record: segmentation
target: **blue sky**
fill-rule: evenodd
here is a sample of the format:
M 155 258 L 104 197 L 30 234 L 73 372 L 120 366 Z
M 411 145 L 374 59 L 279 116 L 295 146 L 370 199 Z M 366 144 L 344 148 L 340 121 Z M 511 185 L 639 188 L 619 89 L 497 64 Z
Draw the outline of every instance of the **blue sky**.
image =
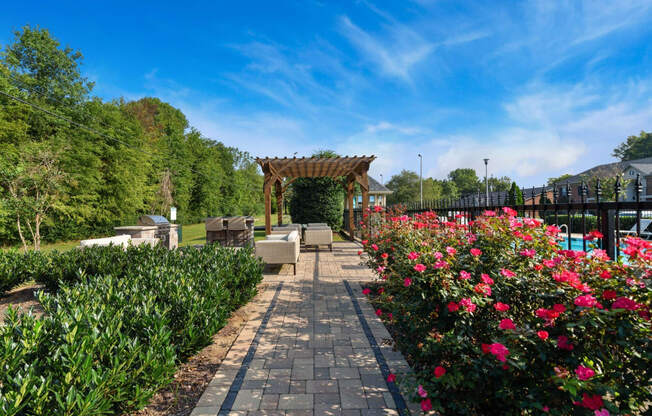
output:
M 27 23 L 46 27 L 65 45 L 81 50 L 84 55 L 83 73 L 96 82 L 95 93 L 103 98 L 157 96 L 182 109 L 192 124 L 209 137 L 262 156 L 310 155 L 315 149 L 328 148 L 347 155 L 377 154 L 370 172 L 385 179 L 403 169 L 418 170 L 417 153 L 424 154 L 424 175 L 442 178 L 455 167 L 471 167 L 484 174 L 482 158 L 489 157 L 490 174 L 511 176 L 524 186 L 539 185 L 551 176 L 578 172 L 596 164 L 614 161 L 610 151 L 628 136 L 652 128 L 652 0 L 586 1 L 555 1 L 551 0 L 479 2 L 431 0 L 373 2 L 369 1 L 312 1 L 208 2 L 112 2 L 111 6 L 93 2 L 11 2 L 0 16 L 0 44 L 11 40 L 11 31 Z

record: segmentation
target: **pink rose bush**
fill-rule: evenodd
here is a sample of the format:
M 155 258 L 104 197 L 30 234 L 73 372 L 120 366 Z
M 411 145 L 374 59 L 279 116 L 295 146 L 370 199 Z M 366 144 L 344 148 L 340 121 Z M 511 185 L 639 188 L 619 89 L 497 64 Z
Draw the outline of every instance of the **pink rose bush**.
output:
M 386 216 L 387 222 L 379 221 L 365 247 L 370 268 L 384 267 L 382 273 L 384 292 L 374 300 L 377 312 L 395 333 L 394 340 L 415 371 L 413 399 L 426 411 L 434 410 L 443 414 L 486 414 L 519 415 L 528 414 L 575 415 L 643 414 L 650 395 L 652 343 L 650 318 L 652 266 L 652 243 L 628 237 L 620 250 L 628 256 L 627 264 L 609 259 L 609 254 L 595 247 L 592 252 L 565 250 L 558 242 L 558 228 L 527 218 L 517 218 L 516 212 L 509 209 L 489 212 L 466 225 L 455 219 L 440 221 L 437 214 L 429 212 L 411 218 L 399 214 Z M 593 232 L 587 244 L 601 236 Z M 393 253 L 387 259 L 381 253 Z

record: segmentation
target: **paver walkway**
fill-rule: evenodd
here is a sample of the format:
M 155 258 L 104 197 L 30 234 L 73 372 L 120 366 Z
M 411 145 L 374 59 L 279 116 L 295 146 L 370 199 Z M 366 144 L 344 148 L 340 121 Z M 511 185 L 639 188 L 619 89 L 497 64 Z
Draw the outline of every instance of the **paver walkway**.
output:
M 333 252 L 314 250 L 302 251 L 296 276 L 291 274 L 291 268 L 284 267 L 281 272 L 263 276 L 268 288 L 256 306 L 256 314 L 245 326 L 198 403 L 191 416 L 239 415 L 349 415 L 354 416 L 407 414 L 406 404 L 414 411 L 414 405 L 406 402 L 394 384 L 386 382 L 387 373 L 404 373 L 410 370 L 400 353 L 393 351 L 389 345 L 390 335 L 362 293 L 359 282 L 373 279 L 372 271 L 361 265 L 357 252 L 361 248 L 356 243 L 345 242 L 333 244 Z

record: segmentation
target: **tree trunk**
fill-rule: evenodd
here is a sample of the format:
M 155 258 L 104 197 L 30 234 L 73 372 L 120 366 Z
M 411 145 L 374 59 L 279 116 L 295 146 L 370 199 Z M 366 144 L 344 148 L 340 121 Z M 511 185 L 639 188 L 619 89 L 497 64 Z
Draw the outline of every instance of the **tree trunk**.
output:
M 20 215 L 21 214 L 17 213 L 17 228 L 19 236 L 21 240 L 23 246 L 23 250 L 26 251 L 28 250 L 26 241 L 22 232 L 21 222 Z
M 35 230 L 34 243 L 35 249 L 36 251 L 40 251 L 41 236 L 40 235 L 41 216 L 40 214 L 36 214 L 35 225 Z

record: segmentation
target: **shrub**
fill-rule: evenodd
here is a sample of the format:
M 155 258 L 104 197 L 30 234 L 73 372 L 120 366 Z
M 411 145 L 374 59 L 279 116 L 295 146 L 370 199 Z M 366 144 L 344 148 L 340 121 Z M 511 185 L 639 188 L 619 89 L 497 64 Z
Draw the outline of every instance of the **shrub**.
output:
M 32 279 L 47 269 L 48 263 L 48 258 L 40 252 L 30 251 L 24 254 L 19 254 L 16 250 L 4 252 L 0 250 L 0 297 L 7 291 L 19 285 Z
M 604 251 L 596 249 L 589 255 L 583 252 L 561 250 L 556 241 L 557 228 L 528 219 L 515 219 L 513 210 L 505 209 L 507 215 L 496 217 L 491 211 L 469 226 L 449 222 L 440 224 L 435 213 L 420 214 L 413 220 L 406 216 L 394 217 L 365 243 L 369 263 L 381 276 L 382 294 L 377 298 L 378 312 L 395 333 L 395 343 L 415 368 L 415 379 L 404 378 L 403 382 L 423 386 L 414 395 L 424 409 L 431 407 L 445 414 L 480 414 L 515 415 L 548 413 L 552 415 L 582 414 L 593 415 L 595 411 L 618 413 L 640 413 L 649 405 L 652 355 L 650 315 L 652 264 L 652 244 L 632 237 L 626 249 L 631 264 L 610 261 Z
M 341 228 L 343 219 L 343 210 L 344 192 L 341 184 L 334 179 L 330 178 L 299 178 L 292 185 L 293 191 L 290 203 L 291 218 L 293 223 L 303 223 L 301 224 L 322 222 L 327 223 L 335 232 Z
M 20 315 L 11 310 L 4 326 L 0 330 L 0 413 L 8 415 L 26 414 L 43 415 L 88 415 L 121 413 L 144 406 L 156 390 L 167 383 L 174 372 L 176 362 L 209 343 L 212 335 L 224 325 L 230 312 L 253 296 L 262 277 L 262 266 L 249 249 L 235 251 L 215 246 L 208 246 L 199 250 L 175 251 L 146 247 L 131 247 L 124 251 L 117 247 L 84 249 L 69 255 L 53 254 L 49 273 L 41 273 L 39 279 L 56 288 L 56 292 L 41 292 L 38 297 L 46 313 L 40 320 L 28 314 Z M 113 272 L 105 275 L 88 275 L 90 269 Z M 54 276 L 60 276 L 65 279 L 55 283 Z M 75 260 L 82 266 L 75 271 Z

